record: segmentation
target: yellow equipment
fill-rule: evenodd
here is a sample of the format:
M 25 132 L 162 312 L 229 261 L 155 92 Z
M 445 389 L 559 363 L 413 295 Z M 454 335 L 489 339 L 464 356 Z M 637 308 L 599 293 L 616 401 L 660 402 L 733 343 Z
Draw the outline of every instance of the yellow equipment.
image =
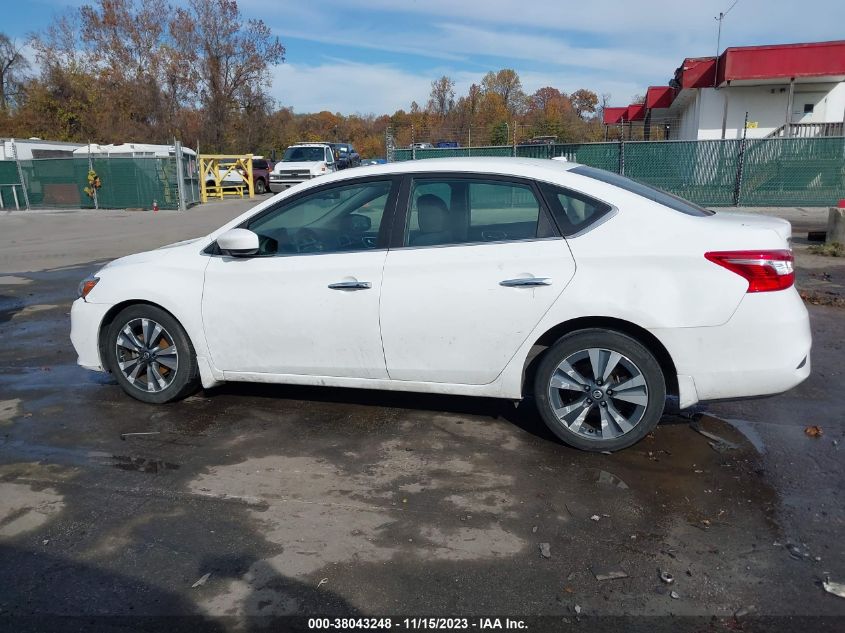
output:
M 242 199 L 246 190 L 250 198 L 255 198 L 252 165 L 253 154 L 241 155 L 221 155 L 202 155 L 199 158 L 201 195 L 202 202 L 206 202 L 209 197 L 218 197 L 222 200 L 225 195 L 239 195 Z M 238 184 L 224 184 L 228 176 L 233 173 L 238 173 L 241 178 Z

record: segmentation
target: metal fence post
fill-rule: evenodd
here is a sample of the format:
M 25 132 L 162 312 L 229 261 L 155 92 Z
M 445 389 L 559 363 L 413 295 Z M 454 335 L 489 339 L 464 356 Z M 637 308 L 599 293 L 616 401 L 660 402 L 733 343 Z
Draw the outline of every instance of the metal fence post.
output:
M 179 211 L 186 211 L 186 200 L 184 188 L 184 170 L 182 144 L 178 140 L 174 139 L 174 154 L 176 162 L 176 172 L 178 207 Z
M 624 139 L 621 134 L 618 145 L 619 146 L 618 153 L 618 172 L 620 175 L 624 175 L 625 160 L 624 159 Z
M 746 110 L 742 137 L 741 139 L 737 159 L 737 168 L 733 199 L 733 206 L 739 206 L 741 197 L 741 192 L 743 176 L 745 154 L 747 133 L 748 113 Z
M 24 200 L 25 210 L 30 211 L 30 202 L 21 164 L 16 151 L 16 145 L 14 139 L 11 139 L 11 150 L 16 164 L 19 180 Z M 14 187 L 12 187 L 13 195 L 17 208 L 17 199 Z

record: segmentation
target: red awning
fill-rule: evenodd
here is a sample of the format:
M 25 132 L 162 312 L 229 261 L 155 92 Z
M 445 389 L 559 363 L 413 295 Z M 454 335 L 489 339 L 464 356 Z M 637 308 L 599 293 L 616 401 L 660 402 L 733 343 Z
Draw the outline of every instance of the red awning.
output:
M 764 46 L 739 47 L 726 49 L 719 59 L 719 85 L 727 81 L 759 80 L 796 77 L 838 77 L 845 76 L 845 40 L 836 41 Z
M 668 108 L 671 104 L 674 97 L 674 93 L 671 87 L 667 86 L 649 86 L 646 96 L 646 107 L 650 109 L 657 108 Z
M 603 122 L 607 125 L 614 125 L 627 120 L 627 115 L 628 107 L 606 107 L 603 111 Z
M 646 107 L 644 103 L 637 104 L 632 104 L 628 106 L 627 110 L 626 121 L 634 121 L 643 120 L 645 117 L 645 113 Z
M 714 85 L 716 62 L 716 57 L 706 57 L 704 58 L 688 58 L 684 59 L 683 64 L 675 71 L 675 77 L 680 89 L 710 87 Z

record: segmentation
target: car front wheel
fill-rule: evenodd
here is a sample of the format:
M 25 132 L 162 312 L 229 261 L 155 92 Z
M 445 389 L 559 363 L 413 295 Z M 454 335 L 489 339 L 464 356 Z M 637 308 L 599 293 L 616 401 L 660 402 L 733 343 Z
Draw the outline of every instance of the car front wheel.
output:
M 665 379 L 659 364 L 652 353 L 638 341 L 620 332 L 590 328 L 564 336 L 546 351 L 538 367 L 534 384 L 534 393 L 539 411 L 546 425 L 564 442 L 579 449 L 591 451 L 613 451 L 626 448 L 636 443 L 655 428 L 664 410 L 666 393 Z
M 255 183 L 254 189 L 256 194 L 261 195 L 267 192 L 267 188 L 264 179 L 258 179 Z
M 198 386 L 198 370 L 194 351 L 186 332 L 174 317 L 160 308 L 150 305 L 138 304 L 127 307 L 118 314 L 109 326 L 106 336 L 105 345 L 108 366 L 124 391 L 134 398 L 147 403 L 160 404 L 180 399 L 195 391 Z

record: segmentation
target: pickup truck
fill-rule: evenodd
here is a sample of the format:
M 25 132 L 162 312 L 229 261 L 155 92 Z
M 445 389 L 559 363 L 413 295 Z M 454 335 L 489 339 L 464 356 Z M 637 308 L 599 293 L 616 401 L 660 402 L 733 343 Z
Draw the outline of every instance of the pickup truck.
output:
M 360 166 L 361 164 L 361 158 L 359 154 L 351 144 L 347 143 L 330 143 L 330 145 L 335 152 L 335 157 L 338 170 Z
M 287 148 L 281 160 L 277 162 L 270 173 L 270 191 L 277 193 L 300 183 L 337 170 L 337 164 L 334 158 L 334 151 L 328 143 L 298 143 Z

